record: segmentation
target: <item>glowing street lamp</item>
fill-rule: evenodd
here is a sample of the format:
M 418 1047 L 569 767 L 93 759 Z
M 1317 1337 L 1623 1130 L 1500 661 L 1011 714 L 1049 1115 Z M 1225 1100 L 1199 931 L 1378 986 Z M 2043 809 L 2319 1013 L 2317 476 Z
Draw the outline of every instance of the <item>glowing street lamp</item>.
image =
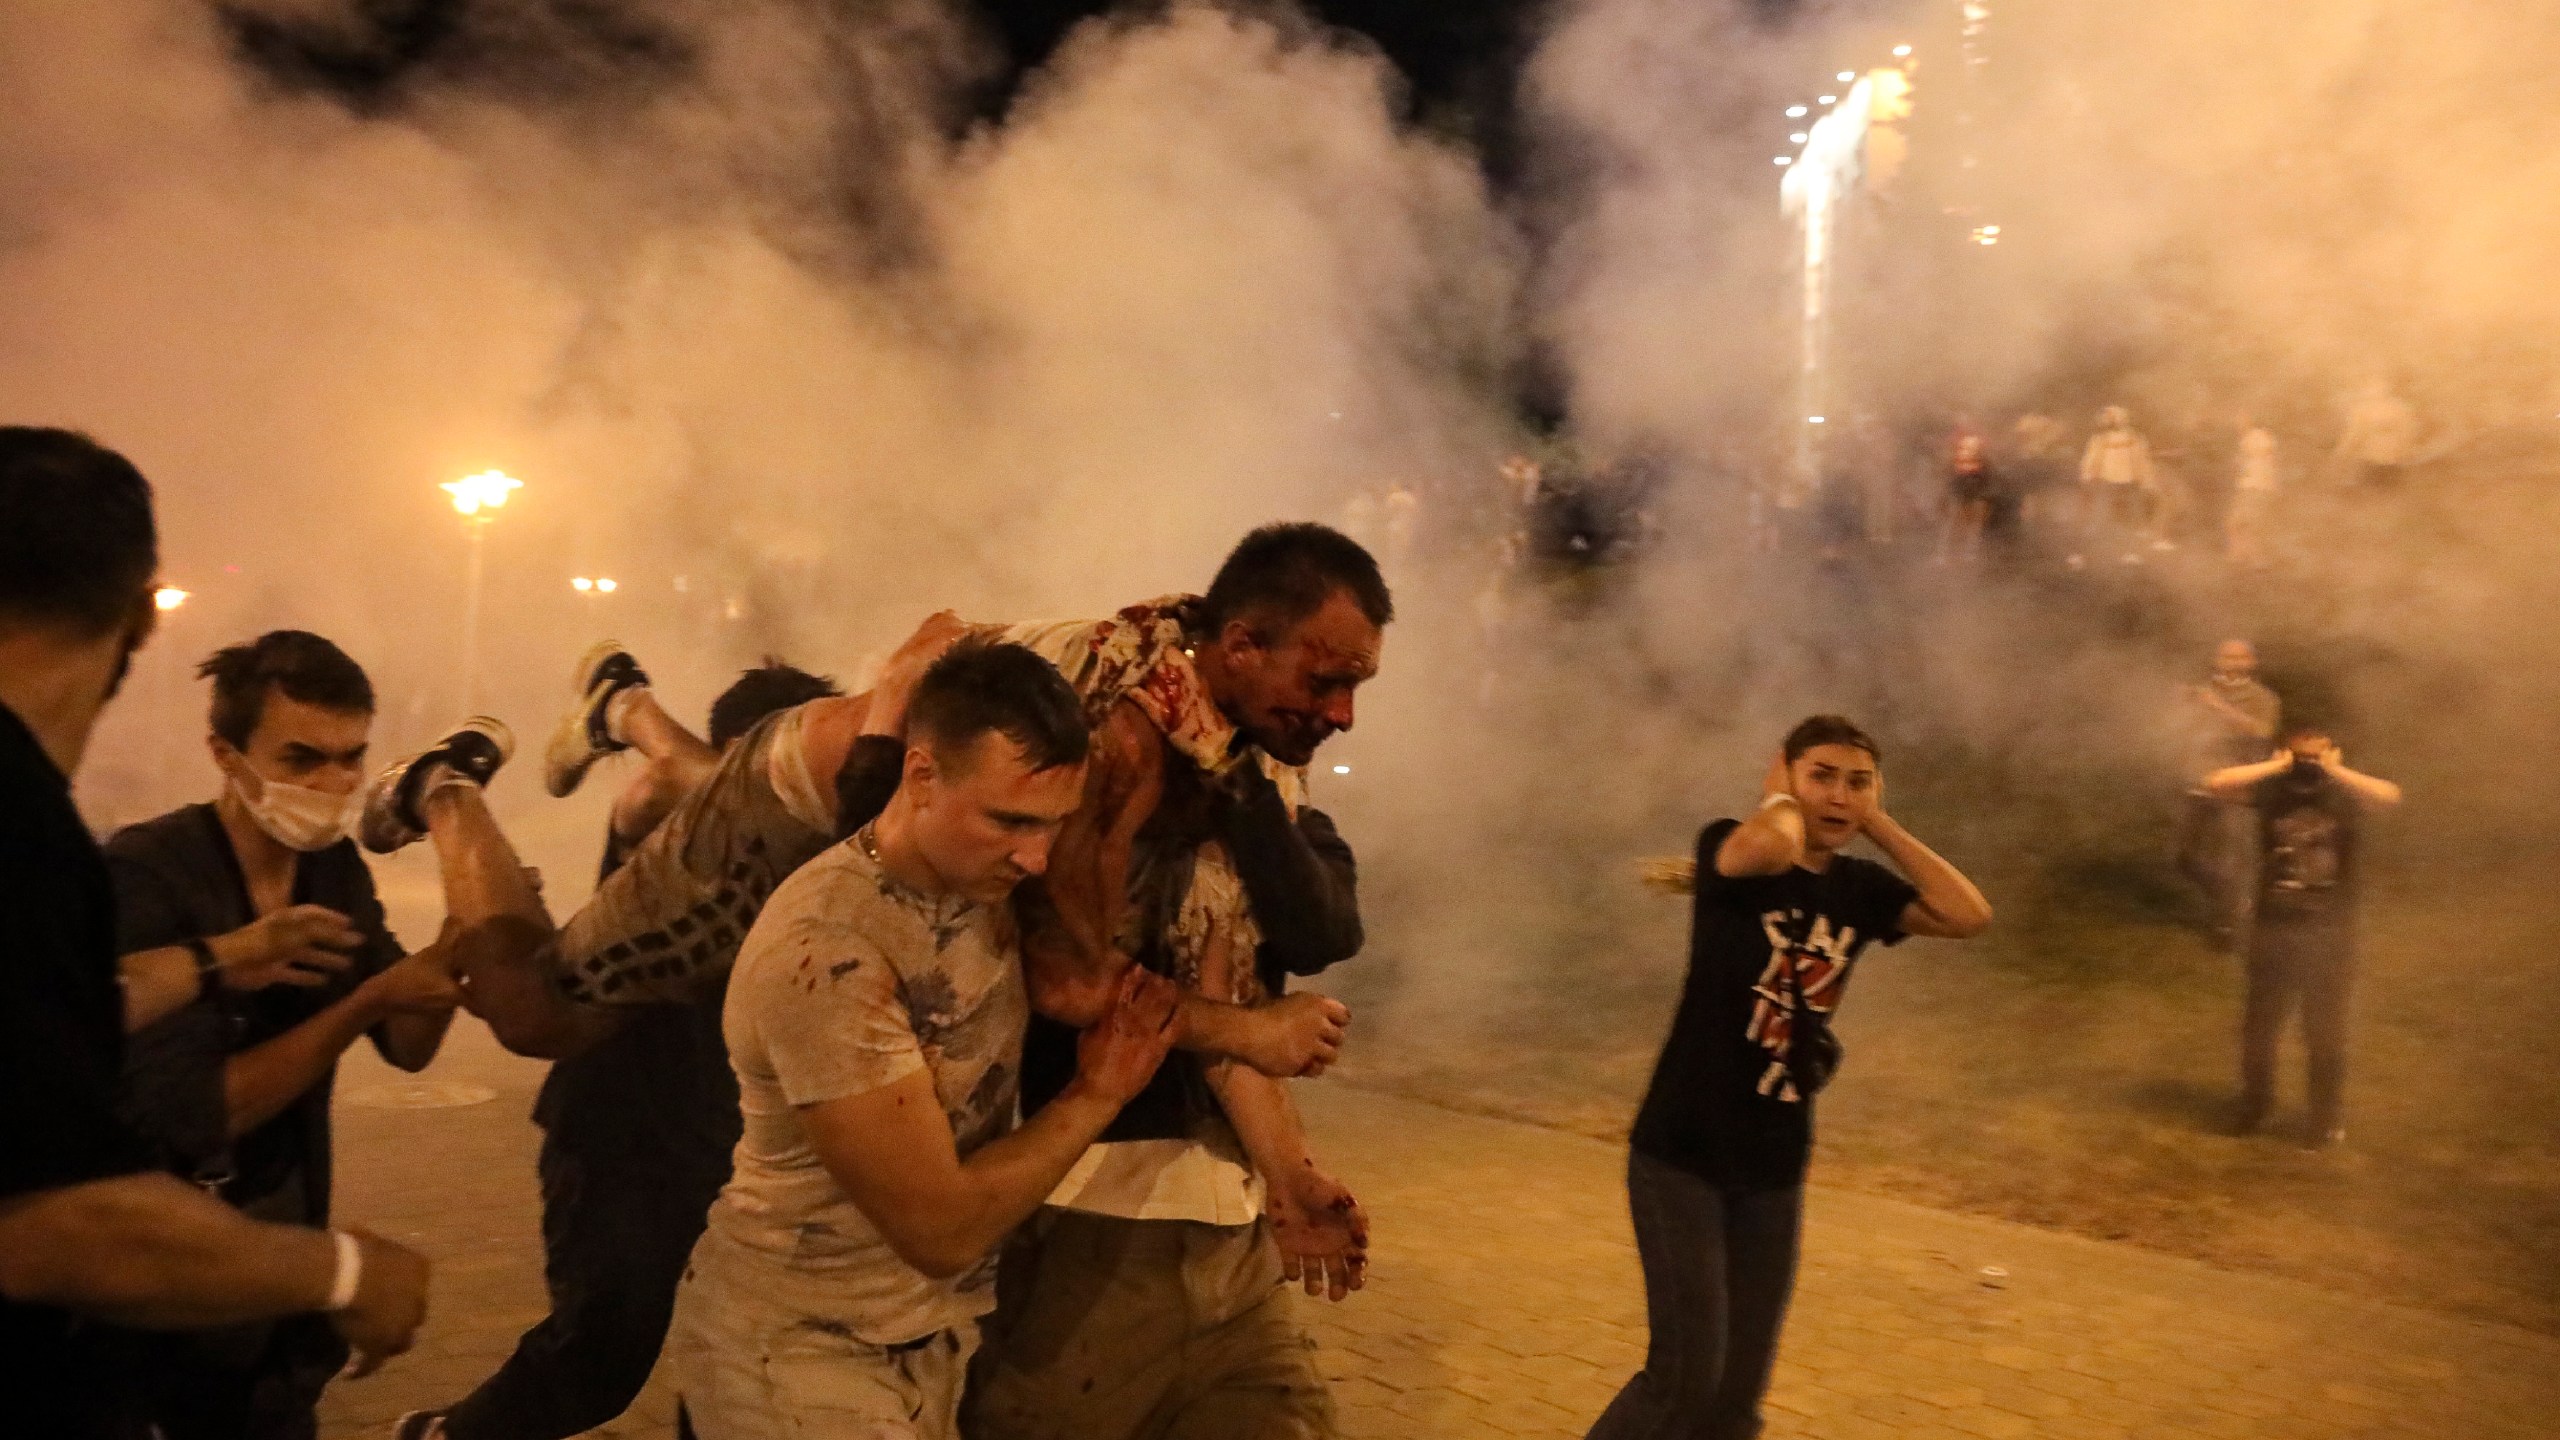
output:
M 175 612 L 191 598 L 191 592 L 172 585 L 163 585 L 155 590 L 153 598 L 156 609 L 162 613 Z
M 503 509 L 512 491 L 522 488 L 522 483 L 501 471 L 492 469 L 443 483 L 439 488 L 447 492 L 456 511 L 465 517 L 479 519 L 481 511 Z
M 523 483 L 493 468 L 438 485 L 447 494 L 455 511 L 466 519 L 469 547 L 462 662 L 464 711 L 477 711 L 477 637 L 484 569 L 483 546 L 485 531 L 513 492 Z

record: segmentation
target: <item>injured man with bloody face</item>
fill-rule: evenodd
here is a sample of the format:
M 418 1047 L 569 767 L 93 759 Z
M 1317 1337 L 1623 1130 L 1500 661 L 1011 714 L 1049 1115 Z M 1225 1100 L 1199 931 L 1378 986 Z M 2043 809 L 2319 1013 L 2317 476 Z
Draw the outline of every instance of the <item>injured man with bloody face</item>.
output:
M 1084 695 L 1097 734 L 1084 805 L 1063 831 L 1047 877 L 1022 893 L 1025 961 L 1042 1008 L 1025 1049 L 1023 1110 L 1034 1115 L 1072 1074 L 1074 1030 L 1109 999 L 1111 979 L 1132 963 L 1171 976 L 1189 995 L 1248 1006 L 1358 950 L 1361 938 L 1350 852 L 1305 800 L 1305 766 L 1328 737 L 1353 725 L 1353 693 L 1376 673 L 1392 602 L 1373 559 L 1353 541 L 1317 525 L 1259 529 L 1234 550 L 1206 595 L 1149 601 L 1098 624 L 1008 627 L 1003 635 L 1051 658 Z M 1235 1062 L 1178 1056 L 1132 1101 L 1007 1247 L 966 1403 L 966 1431 L 978 1440 L 1084 1437 L 1314 1437 L 1335 1434 L 1332 1405 L 1284 1278 L 1338 1300 L 1363 1282 L 1368 1223 L 1351 1195 L 1317 1165 L 1284 1084 Z

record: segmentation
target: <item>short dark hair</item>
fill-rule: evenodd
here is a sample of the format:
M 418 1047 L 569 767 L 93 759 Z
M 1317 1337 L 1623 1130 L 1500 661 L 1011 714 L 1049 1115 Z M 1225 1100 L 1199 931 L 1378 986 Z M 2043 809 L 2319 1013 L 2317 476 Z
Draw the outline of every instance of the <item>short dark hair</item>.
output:
M 84 640 L 106 634 L 127 620 L 158 570 L 157 540 L 150 484 L 126 458 L 74 430 L 0 425 L 0 618 L 74 628 Z
M 1834 714 L 1817 714 L 1802 721 L 1789 732 L 1783 744 L 1783 755 L 1786 763 L 1791 765 L 1810 749 L 1826 745 L 1845 745 L 1863 750 L 1881 765 L 1881 748 L 1870 735 L 1848 718 Z
M 1090 736 L 1076 692 L 1053 665 L 1024 646 L 973 637 L 953 645 L 919 680 L 908 710 L 910 730 L 941 757 L 951 754 L 992 730 L 1017 744 L 1034 771 L 1080 763 L 1090 751 Z
M 1213 631 L 1251 612 L 1260 612 L 1285 627 L 1295 625 L 1317 612 L 1337 590 L 1347 590 L 1369 622 L 1382 628 L 1395 618 L 1391 594 L 1374 557 L 1355 540 L 1319 523 L 1295 522 L 1266 525 L 1249 533 L 1224 560 L 1205 596 L 1206 618 Z
M 279 691 L 294 701 L 344 713 L 372 713 L 376 707 L 375 692 L 364 670 L 336 644 L 312 632 L 282 629 L 215 651 L 197 666 L 197 676 L 211 681 L 209 724 L 213 734 L 244 750 L 261 720 L 270 694 Z
M 756 666 L 745 670 L 711 704 L 708 721 L 708 740 L 715 749 L 726 747 L 769 715 L 816 700 L 842 694 L 833 678 L 813 674 L 768 655 Z

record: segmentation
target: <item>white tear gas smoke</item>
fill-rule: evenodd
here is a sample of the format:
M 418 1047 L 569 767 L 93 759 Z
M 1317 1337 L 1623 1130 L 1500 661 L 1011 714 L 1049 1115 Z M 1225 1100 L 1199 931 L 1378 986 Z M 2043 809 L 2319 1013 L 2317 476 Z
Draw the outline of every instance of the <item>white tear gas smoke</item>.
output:
M 1078 30 L 1003 120 L 953 134 L 989 56 L 956 7 L 666 0 L 626 8 L 644 64 L 528 0 L 467 6 L 487 48 L 540 60 L 518 84 L 427 68 L 370 110 L 275 85 L 243 62 L 205 6 L 134 1 L 0 15 L 0 410 L 85 427 L 133 455 L 160 486 L 171 578 L 192 591 L 94 753 L 92 804 L 125 817 L 202 790 L 189 662 L 225 639 L 288 623 L 339 637 L 383 682 L 389 745 L 416 739 L 453 705 L 464 537 L 434 484 L 495 465 L 528 484 L 487 536 L 486 695 L 519 722 L 547 714 L 567 659 L 600 630 L 635 642 L 681 703 L 763 649 L 845 675 L 929 608 L 992 616 L 1084 613 L 1203 580 L 1223 547 L 1262 519 L 1337 515 L 1347 493 L 1402 478 L 1424 489 L 1442 568 L 1398 573 L 1406 613 L 1332 796 L 1371 865 L 1373 932 L 1426 1003 L 1462 1011 L 1483 975 L 1616 944 L 1628 857 L 1680 843 L 1701 814 L 1742 802 L 1785 721 L 1841 707 L 1910 744 L 2003 756 L 2002 795 L 2156 748 L 2150 722 L 2194 642 L 2226 624 L 2351 625 L 2420 660 L 2374 683 L 2375 729 L 2450 686 L 2478 687 L 2483 724 L 2518 721 L 2559 666 L 2501 663 L 2509 601 L 2532 580 L 2507 517 L 2454 507 L 2435 549 L 2386 543 L 2263 605 L 2172 579 L 2143 627 L 2056 623 L 2050 594 L 1917 602 L 1893 583 L 1845 586 L 1738 553 L 1740 472 L 1788 418 L 1790 252 L 1769 159 L 1817 82 L 1916 42 L 1919 80 L 1903 221 L 1862 282 L 1908 320 L 1861 329 L 1863 404 L 1882 415 L 2126 401 L 2164 419 L 2203 396 L 2285 409 L 2297 469 L 2334 435 L 2331 395 L 2391 365 L 2448 436 L 2547 379 L 2553 299 L 2533 270 L 2554 248 L 2553 38 L 2523 2 L 2447 15 L 2392 6 L 1996 6 L 1988 69 L 1960 60 L 1956 5 L 1831 11 L 1613 0 L 1560 5 L 1526 76 L 1534 184 L 1506 209 L 1459 144 L 1397 125 L 1392 74 L 1368 49 L 1276 9 L 1193 6 Z M 1458 542 L 1510 523 L 1483 510 L 1514 427 L 1502 387 L 1525 334 L 1560 356 L 1590 451 L 1655 446 L 1692 461 L 1657 504 L 1667 543 L 1595 607 L 1568 615 Z M 2010 242 L 1951 262 L 1921 221 L 1952 205 L 1996 216 Z M 234 9 L 355 28 L 360 6 L 298 0 Z M 2454 553 L 2462 584 L 2411 587 Z
M 984 71 L 983 43 L 952 6 L 698 3 L 632 7 L 662 61 L 630 81 L 532 4 L 468 7 L 489 46 L 534 46 L 550 82 L 511 90 L 427 71 L 371 110 L 281 88 L 242 62 L 208 6 L 20 7 L 0 21 L 8 143 L 0 184 L 0 389 L 12 418 L 83 426 L 131 454 L 159 484 L 169 574 L 193 590 L 96 753 L 91 804 L 122 817 L 195 790 L 196 699 L 179 670 L 217 642 L 279 624 L 329 632 L 372 668 L 386 695 L 386 744 L 415 739 L 453 706 L 464 536 L 435 484 L 494 465 L 527 482 L 487 531 L 483 694 L 520 721 L 541 715 L 582 637 L 623 632 L 683 695 L 765 650 L 843 674 L 936 606 L 989 617 L 1087 613 L 1204 581 L 1223 549 L 1253 523 L 1334 512 L 1349 486 L 1488 470 L 1504 429 L 1486 376 L 1504 368 L 1515 258 L 1468 153 L 1395 124 L 1396 80 L 1372 50 L 1282 13 L 1252 18 L 1186 5 L 1151 23 L 1094 24 L 1073 35 L 998 124 L 955 134 L 959 91 Z M 301 3 L 235 13 L 357 29 L 355 8 Z M 612 596 L 571 578 L 614 575 Z

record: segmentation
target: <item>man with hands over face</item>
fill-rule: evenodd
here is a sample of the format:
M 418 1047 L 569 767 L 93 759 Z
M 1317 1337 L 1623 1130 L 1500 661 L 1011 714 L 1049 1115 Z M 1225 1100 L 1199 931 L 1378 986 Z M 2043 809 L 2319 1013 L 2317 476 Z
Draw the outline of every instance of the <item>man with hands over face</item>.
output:
M 2250 1135 L 2264 1128 L 2274 1106 L 2277 1050 L 2282 1030 L 2293 1010 L 2301 1010 L 2308 1063 L 2310 1115 L 2305 1140 L 2313 1148 L 2341 1143 L 2348 1018 L 2354 967 L 2355 912 L 2361 811 L 2397 806 L 2402 796 L 2398 785 L 2348 768 L 2338 747 L 2319 725 L 2299 722 L 2287 726 L 2281 746 L 2265 761 L 2226 767 L 2206 777 L 2204 787 L 2215 796 L 2248 802 L 2257 812 L 2261 847 L 2256 921 L 2249 940 L 2247 997 L 2242 1029 L 2242 1096 L 2237 1131 Z
M 1830 1025 L 1855 963 L 1871 943 L 1895 944 L 1912 935 L 1965 940 L 1989 927 L 1992 910 L 1975 885 L 1885 812 L 1878 744 L 1847 719 L 1824 714 L 1798 724 L 1765 777 L 1761 806 L 1746 820 L 1720 819 L 1702 830 L 1691 866 L 1658 867 L 1653 878 L 1695 890 L 1690 962 L 1674 1022 L 1631 1134 L 1629 1190 L 1652 1330 L 1646 1362 L 1588 1433 L 1596 1440 L 1755 1436 L 1794 1277 L 1804 1180 L 1811 1152 L 1813 1098 L 1840 1060 Z M 1862 835 L 1882 851 L 1892 868 L 1840 853 Z

